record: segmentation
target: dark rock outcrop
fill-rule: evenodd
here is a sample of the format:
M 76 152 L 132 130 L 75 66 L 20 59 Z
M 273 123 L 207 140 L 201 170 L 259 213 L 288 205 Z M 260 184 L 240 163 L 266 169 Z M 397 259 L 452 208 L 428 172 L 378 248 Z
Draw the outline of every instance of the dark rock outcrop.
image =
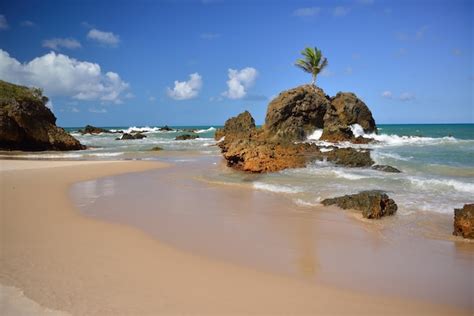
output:
M 256 131 L 256 127 L 254 119 L 248 111 L 245 111 L 237 116 L 229 119 L 225 122 L 224 128 L 216 130 L 215 135 L 215 139 L 218 140 L 227 135 L 230 138 L 248 137 Z
M 465 238 L 474 239 L 474 204 L 465 204 L 462 209 L 454 209 L 454 228 L 453 235 L 460 236 Z
M 398 169 L 388 165 L 374 165 L 370 168 L 372 169 L 385 172 L 394 173 L 400 173 L 402 172 Z
M 190 140 L 194 139 L 199 138 L 199 135 L 185 134 L 181 135 L 176 136 L 175 140 Z
M 122 133 L 124 134 L 120 137 L 122 138 L 116 138 L 116 140 L 134 140 L 146 138 L 147 136 L 139 132 L 135 133 Z
M 166 125 L 163 127 L 159 128 L 159 131 L 172 131 L 174 130 L 167 125 Z
M 113 133 L 109 130 L 105 129 L 89 125 L 87 125 L 83 128 L 85 129 L 81 129 L 78 131 L 82 134 L 92 134 L 109 133 Z
M 361 211 L 364 218 L 373 219 L 378 219 L 384 216 L 395 214 L 398 208 L 394 200 L 389 198 L 387 194 L 382 191 L 373 190 L 371 191 L 363 191 L 359 193 L 351 195 L 347 195 L 323 200 L 321 203 L 326 206 L 331 205 L 336 205 L 343 209 L 352 209 Z
M 163 150 L 163 148 L 158 146 L 154 146 L 156 147 L 153 147 L 149 150 L 152 151 L 159 151 Z
M 56 117 L 46 105 L 48 98 L 42 95 L 41 90 L 16 85 L 0 80 L 0 149 L 11 150 L 43 151 L 46 150 L 79 150 L 87 148 L 63 129 L 56 125 Z

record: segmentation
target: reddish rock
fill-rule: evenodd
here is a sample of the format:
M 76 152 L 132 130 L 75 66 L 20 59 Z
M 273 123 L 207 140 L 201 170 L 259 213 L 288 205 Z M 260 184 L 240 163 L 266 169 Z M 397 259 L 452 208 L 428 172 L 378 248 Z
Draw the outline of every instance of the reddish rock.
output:
M 460 236 L 465 238 L 474 239 L 474 204 L 465 204 L 462 209 L 454 209 L 454 228 L 453 235 Z

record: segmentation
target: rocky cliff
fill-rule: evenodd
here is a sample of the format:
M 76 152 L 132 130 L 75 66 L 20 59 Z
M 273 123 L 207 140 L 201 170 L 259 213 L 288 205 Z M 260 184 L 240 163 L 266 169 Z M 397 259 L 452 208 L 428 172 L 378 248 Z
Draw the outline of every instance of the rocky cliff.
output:
M 49 108 L 45 106 L 48 100 L 39 89 L 32 89 L 25 87 L 16 85 L 0 80 L 0 149 L 9 150 L 26 150 L 31 151 L 54 150 L 75 150 L 86 149 L 82 144 L 63 129 L 56 126 L 56 118 Z

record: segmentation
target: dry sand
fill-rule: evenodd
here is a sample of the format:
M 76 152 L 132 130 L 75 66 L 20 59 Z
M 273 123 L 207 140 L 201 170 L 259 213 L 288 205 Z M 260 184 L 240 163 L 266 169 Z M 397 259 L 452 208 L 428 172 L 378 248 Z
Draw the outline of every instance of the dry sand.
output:
M 0 291 L 0 314 L 7 315 L 12 311 L 27 310 L 32 314 L 50 313 L 54 310 L 67 312 L 76 315 L 172 315 L 176 314 L 223 315 L 316 315 L 358 314 L 469 315 L 468 311 L 456 310 L 451 307 L 363 294 L 305 283 L 291 278 L 258 271 L 189 254 L 167 246 L 132 227 L 94 220 L 80 215 L 68 199 L 68 189 L 72 183 L 114 174 L 141 171 L 165 166 L 155 162 L 82 162 L 10 161 L 2 160 L 0 179 L 1 208 L 0 215 Z M 26 297 L 20 296 L 20 288 Z

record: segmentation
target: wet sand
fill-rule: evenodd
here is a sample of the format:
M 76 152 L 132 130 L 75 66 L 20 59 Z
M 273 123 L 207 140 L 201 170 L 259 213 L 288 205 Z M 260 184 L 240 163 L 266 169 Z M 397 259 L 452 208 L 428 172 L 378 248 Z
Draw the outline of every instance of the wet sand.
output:
M 139 315 L 208 314 L 221 315 L 266 314 L 270 315 L 295 314 L 301 315 L 330 314 L 393 314 L 468 315 L 472 312 L 464 306 L 453 306 L 415 299 L 403 299 L 386 295 L 372 295 L 362 292 L 302 280 L 292 277 L 264 271 L 182 251 L 163 243 L 133 226 L 103 221 L 81 215 L 69 199 L 69 188 L 75 183 L 112 175 L 156 169 L 165 165 L 154 162 L 140 162 L 60 163 L 40 161 L 30 161 L 21 166 L 14 162 L 2 160 L 1 165 L 1 222 L 0 283 L 4 286 L 12 286 L 23 291 L 26 297 L 48 309 L 68 312 L 74 315 Z M 331 233 L 331 220 L 326 220 L 325 243 L 329 246 L 333 241 L 346 237 Z M 192 198 L 192 194 L 186 199 L 190 204 L 188 209 L 200 209 L 200 203 Z M 133 191 L 132 199 L 142 199 L 145 192 Z M 187 234 L 194 236 L 192 231 L 175 231 L 177 235 Z M 162 208 L 158 194 L 155 203 L 156 210 Z M 8 306 L 2 305 L 0 314 L 6 314 Z M 184 185 L 182 198 L 186 196 L 186 189 Z M 339 262 L 344 268 L 348 262 Z M 160 183 L 159 172 L 155 180 Z M 114 211 L 112 206 L 105 211 Z M 251 209 L 241 210 L 251 213 Z

